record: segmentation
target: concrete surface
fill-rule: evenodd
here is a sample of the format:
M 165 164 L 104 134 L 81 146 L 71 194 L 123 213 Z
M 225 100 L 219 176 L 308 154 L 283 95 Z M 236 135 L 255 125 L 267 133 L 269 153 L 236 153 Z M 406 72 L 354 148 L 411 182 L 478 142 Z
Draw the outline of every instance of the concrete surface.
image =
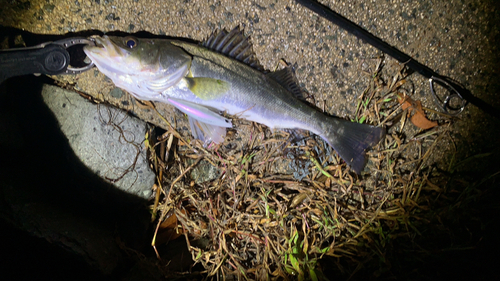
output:
M 82 1 L 76 0 L 40 0 L 35 1 L 9 1 L 0 12 L 0 24 L 39 33 L 56 34 L 93 30 L 105 32 L 119 31 L 130 32 L 146 31 L 154 34 L 188 38 L 200 41 L 206 38 L 217 28 L 230 29 L 238 25 L 244 28 L 246 34 L 251 36 L 257 56 L 265 69 L 274 69 L 280 58 L 297 66 L 298 81 L 314 98 L 316 105 L 327 113 L 351 119 L 356 107 L 356 101 L 368 84 L 370 77 L 363 70 L 374 66 L 381 52 L 366 44 L 290 0 L 236 1 L 232 0 L 212 1 L 152 1 L 130 0 L 119 1 L 109 0 Z M 358 1 L 320 1 L 323 3 L 439 73 L 450 77 L 465 85 L 473 94 L 498 107 L 498 67 L 499 9 L 497 1 L 485 0 L 419 1 L 397 0 L 384 1 L 362 0 Z M 459 144 L 460 155 L 467 157 L 485 148 L 476 146 L 478 136 L 488 127 L 498 124 L 473 106 L 468 106 L 466 111 L 459 117 L 463 120 L 454 125 L 452 139 L 443 141 L 438 148 L 444 153 L 437 158 L 449 161 L 453 143 Z M 134 113 L 142 119 L 157 125 L 166 127 L 156 114 L 137 106 L 129 95 L 107 94 L 115 88 L 96 71 L 90 71 L 75 77 L 58 78 L 76 83 L 76 88 Z M 424 106 L 437 109 L 431 96 L 426 79 L 414 73 L 408 80 L 413 89 L 415 97 L 422 101 Z M 174 115 L 171 107 L 159 105 L 158 110 L 172 122 Z M 393 59 L 385 59 L 386 67 L 397 69 L 398 65 Z M 183 120 L 178 120 L 180 127 L 184 126 Z

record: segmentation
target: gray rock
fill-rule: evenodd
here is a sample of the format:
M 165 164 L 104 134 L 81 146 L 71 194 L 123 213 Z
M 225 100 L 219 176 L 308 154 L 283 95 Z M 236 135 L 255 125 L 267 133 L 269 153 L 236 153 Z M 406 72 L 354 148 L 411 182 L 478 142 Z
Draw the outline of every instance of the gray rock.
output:
M 124 93 L 120 88 L 116 87 L 114 89 L 110 91 L 110 95 L 116 98 L 121 98 L 124 94 Z
M 192 170 L 192 171 L 190 175 L 193 181 L 198 184 L 202 183 L 216 179 L 219 175 L 220 174 L 220 170 L 216 167 L 215 167 L 209 162 L 205 160 L 201 160 Z M 189 166 L 190 165 L 196 161 L 190 159 L 188 162 Z
M 129 116 L 123 111 L 104 105 L 96 105 L 89 102 L 77 94 L 54 86 L 45 85 L 42 91 L 42 95 L 45 103 L 52 110 L 60 125 L 62 131 L 69 141 L 70 146 L 79 159 L 90 169 L 102 178 L 115 185 L 119 189 L 146 199 L 150 197 L 153 184 L 155 180 L 155 176 L 148 166 L 145 149 L 142 143 L 145 135 L 146 123 L 136 118 Z

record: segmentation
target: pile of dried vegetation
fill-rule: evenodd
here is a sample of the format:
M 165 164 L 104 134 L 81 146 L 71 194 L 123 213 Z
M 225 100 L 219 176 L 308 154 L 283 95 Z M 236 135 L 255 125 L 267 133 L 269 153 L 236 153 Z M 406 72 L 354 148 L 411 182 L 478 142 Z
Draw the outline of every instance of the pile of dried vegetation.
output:
M 449 133 L 453 118 L 422 107 L 418 101 L 411 97 L 411 86 L 405 79 L 404 66 L 395 64 L 396 72 L 384 71 L 382 58 L 367 60 L 364 70 L 371 79 L 366 89 L 359 97 L 354 122 L 367 123 L 387 128 L 387 135 L 381 143 L 370 151 L 368 165 L 362 175 L 358 176 L 319 138 L 312 136 L 293 144 L 285 132 L 270 132 L 267 128 L 242 120 L 236 120 L 237 129 L 230 131 L 226 142 L 220 146 L 204 148 L 201 144 L 175 130 L 175 124 L 161 135 L 155 136 L 151 133 L 147 143 L 151 162 L 158 176 L 156 203 L 152 208 L 157 224 L 153 243 L 155 247 L 176 239 L 186 239 L 194 263 L 203 265 L 203 273 L 212 278 L 277 279 L 321 280 L 327 268 L 320 261 L 326 258 L 336 264 L 336 270 L 350 276 L 371 260 L 379 261 L 381 272 L 389 267 L 386 246 L 399 237 L 411 239 L 419 234 L 419 225 L 427 223 L 432 204 L 444 193 L 448 179 L 435 163 L 436 145 L 445 139 L 449 141 Z M 217 170 L 210 180 L 200 180 L 191 173 L 201 165 Z

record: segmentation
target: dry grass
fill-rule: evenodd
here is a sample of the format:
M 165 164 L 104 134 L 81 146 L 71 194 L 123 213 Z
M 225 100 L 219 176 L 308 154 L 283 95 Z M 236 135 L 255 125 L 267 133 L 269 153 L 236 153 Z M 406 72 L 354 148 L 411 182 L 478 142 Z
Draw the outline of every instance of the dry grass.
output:
M 412 237 L 420 233 L 414 223 L 425 220 L 425 211 L 429 208 L 430 200 L 444 191 L 443 183 L 433 183 L 430 179 L 435 171 L 430 156 L 439 142 L 448 136 L 451 121 L 445 116 L 438 116 L 440 126 L 421 133 L 409 120 L 397 100 L 398 93 L 405 92 L 405 75 L 402 71 L 384 80 L 383 59 L 370 60 L 372 70 L 366 70 L 371 82 L 360 97 L 355 118 L 357 122 L 374 124 L 388 128 L 387 138 L 369 152 L 368 171 L 358 178 L 329 147 L 315 137 L 310 137 L 298 144 L 289 144 L 285 133 L 271 134 L 267 128 L 241 120 L 237 121 L 237 135 L 243 139 L 237 148 L 223 145 L 206 149 L 197 141 L 190 140 L 172 128 L 161 136 L 149 138 L 150 157 L 158 176 L 157 199 L 153 207 L 158 223 L 154 244 L 158 245 L 180 236 L 185 237 L 194 262 L 202 265 L 208 278 L 224 279 L 232 276 L 241 279 L 287 279 L 291 278 L 319 280 L 324 279 L 319 260 L 327 256 L 335 258 L 339 270 L 348 275 L 354 274 L 366 261 L 374 258 L 386 263 L 386 245 L 398 237 Z M 220 170 L 216 179 L 199 183 L 190 177 L 191 171 L 204 160 Z M 292 175 L 279 173 L 276 165 L 292 167 L 296 172 L 306 172 L 307 176 L 298 182 Z M 349 270 L 342 265 L 341 259 L 359 265 Z M 169 231 L 168 239 L 158 239 Z

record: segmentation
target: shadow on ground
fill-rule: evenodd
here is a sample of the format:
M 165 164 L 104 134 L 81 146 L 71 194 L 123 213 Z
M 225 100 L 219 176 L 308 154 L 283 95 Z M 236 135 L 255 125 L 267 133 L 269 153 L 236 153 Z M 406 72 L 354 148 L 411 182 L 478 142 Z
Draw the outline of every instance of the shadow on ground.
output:
M 42 82 L 49 82 L 46 78 L 29 76 L 10 79 L 1 85 L 0 94 L 0 159 L 0 214 L 2 218 L 4 238 L 0 243 L 2 258 L 2 271 L 13 275 L 13 281 L 46 274 L 54 279 L 61 277 L 79 280 L 97 279 L 101 274 L 114 274 L 122 268 L 127 266 L 127 257 L 121 248 L 126 247 L 141 250 L 147 243 L 146 239 L 150 216 L 146 207 L 146 201 L 122 192 L 105 182 L 85 167 L 73 153 L 66 138 L 61 132 L 56 120 L 40 97 Z

